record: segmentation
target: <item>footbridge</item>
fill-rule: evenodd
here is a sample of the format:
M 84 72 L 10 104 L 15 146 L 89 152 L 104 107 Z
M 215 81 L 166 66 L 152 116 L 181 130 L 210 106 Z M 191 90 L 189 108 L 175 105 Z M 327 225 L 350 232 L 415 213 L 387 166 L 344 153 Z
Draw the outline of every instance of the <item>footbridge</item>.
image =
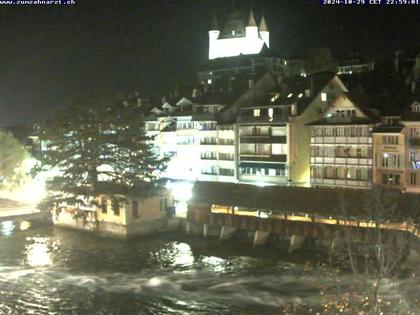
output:
M 221 240 L 231 238 L 238 230 L 247 231 L 253 234 L 253 246 L 265 244 L 269 237 L 279 235 L 289 237 L 290 241 L 289 252 L 300 246 L 305 238 L 309 237 L 332 242 L 332 246 L 343 239 L 343 234 L 347 231 L 351 231 L 354 240 L 363 243 L 369 243 L 375 235 L 372 231 L 379 229 L 387 233 L 407 233 L 420 239 L 420 232 L 418 222 L 419 195 L 405 194 L 395 191 L 371 191 L 285 187 L 260 187 L 238 184 L 227 184 L 203 182 L 195 185 L 193 192 L 193 197 L 188 206 L 187 232 L 194 233 L 201 233 L 205 236 L 218 236 Z

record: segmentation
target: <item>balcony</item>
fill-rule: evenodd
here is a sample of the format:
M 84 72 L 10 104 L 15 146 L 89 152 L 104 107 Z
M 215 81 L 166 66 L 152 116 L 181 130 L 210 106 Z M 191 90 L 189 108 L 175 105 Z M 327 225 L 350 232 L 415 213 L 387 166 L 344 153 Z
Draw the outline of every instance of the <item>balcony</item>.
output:
M 244 135 L 240 137 L 240 142 L 243 143 L 269 143 L 267 144 L 275 143 L 286 144 L 287 142 L 287 136 L 280 136 L 260 135 Z
M 218 139 L 218 140 L 217 144 L 222 145 L 234 145 L 234 139 Z
M 289 115 L 285 115 L 275 116 L 271 118 L 265 115 L 263 116 L 256 116 L 256 117 L 252 115 L 241 115 L 237 117 L 237 122 L 240 123 L 262 123 L 266 124 L 277 123 L 287 123 L 289 118 Z
M 362 165 L 371 166 L 372 164 L 372 158 L 362 157 L 322 157 L 316 156 L 318 157 L 311 157 L 311 163 L 314 164 L 328 164 L 347 165 Z
M 287 155 L 272 155 L 266 154 L 268 155 L 257 154 L 241 153 L 240 156 L 240 160 L 243 161 L 249 161 L 268 162 L 287 162 Z
M 325 137 L 315 136 L 317 137 L 312 136 L 311 139 L 311 143 L 314 144 L 372 144 L 372 138 L 370 137 L 337 137 L 327 136 L 329 137 L 323 136 Z
M 409 141 L 410 146 L 415 147 L 420 147 L 420 138 L 411 138 Z
M 215 139 L 202 139 L 200 142 L 201 145 L 217 145 L 217 140 Z

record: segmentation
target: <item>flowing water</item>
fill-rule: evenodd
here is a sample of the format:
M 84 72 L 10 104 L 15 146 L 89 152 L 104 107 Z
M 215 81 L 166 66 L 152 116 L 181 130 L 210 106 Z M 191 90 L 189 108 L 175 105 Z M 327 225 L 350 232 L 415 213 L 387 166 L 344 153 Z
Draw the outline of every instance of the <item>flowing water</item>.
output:
M 364 284 L 347 273 L 324 266 L 322 261 L 315 252 L 301 252 L 292 255 L 273 247 L 253 249 L 249 244 L 232 241 L 220 243 L 215 240 L 206 240 L 199 238 L 189 239 L 182 235 L 177 235 L 121 240 L 100 238 L 86 233 L 49 227 L 31 228 L 22 232 L 20 225 L 10 221 L 0 223 L 0 314 L 128 314 L 317 314 L 355 313 L 351 303 L 370 303 L 362 293 Z M 390 313 L 420 314 L 417 297 L 420 293 L 420 282 L 414 272 L 400 281 L 384 280 L 381 287 L 384 303 L 391 304 Z M 352 293 L 348 293 L 349 287 L 356 288 Z

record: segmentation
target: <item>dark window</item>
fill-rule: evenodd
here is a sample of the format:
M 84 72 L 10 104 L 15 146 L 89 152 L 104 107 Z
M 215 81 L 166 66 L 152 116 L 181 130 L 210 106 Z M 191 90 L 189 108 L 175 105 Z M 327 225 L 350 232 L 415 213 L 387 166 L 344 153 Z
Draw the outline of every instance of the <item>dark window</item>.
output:
M 137 200 L 133 200 L 132 203 L 132 216 L 136 218 L 139 217 L 139 205 Z
M 107 213 L 107 200 L 104 196 L 101 200 L 101 209 L 102 213 Z
M 410 175 L 410 184 L 415 185 L 416 185 L 416 174 L 415 172 L 411 172 Z
M 112 208 L 114 212 L 114 215 L 119 216 L 120 214 L 120 206 L 119 202 L 118 202 L 114 200 L 112 202 Z
M 167 198 L 161 198 L 160 201 L 160 209 L 161 211 L 165 211 L 166 210 Z

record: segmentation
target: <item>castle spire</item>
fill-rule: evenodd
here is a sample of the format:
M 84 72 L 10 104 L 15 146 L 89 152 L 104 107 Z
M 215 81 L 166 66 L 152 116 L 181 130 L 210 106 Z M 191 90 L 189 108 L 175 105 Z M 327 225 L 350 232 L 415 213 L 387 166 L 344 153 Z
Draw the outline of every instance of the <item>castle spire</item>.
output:
M 257 26 L 254 16 L 252 8 L 251 8 L 249 17 L 248 21 L 247 26 L 255 26 L 255 27 Z
M 265 19 L 264 12 L 262 12 L 262 16 L 259 28 L 260 33 L 261 32 L 269 32 L 269 30 Z
M 218 21 L 215 13 L 212 18 L 211 24 L 210 26 L 210 30 L 219 30 L 219 26 Z

